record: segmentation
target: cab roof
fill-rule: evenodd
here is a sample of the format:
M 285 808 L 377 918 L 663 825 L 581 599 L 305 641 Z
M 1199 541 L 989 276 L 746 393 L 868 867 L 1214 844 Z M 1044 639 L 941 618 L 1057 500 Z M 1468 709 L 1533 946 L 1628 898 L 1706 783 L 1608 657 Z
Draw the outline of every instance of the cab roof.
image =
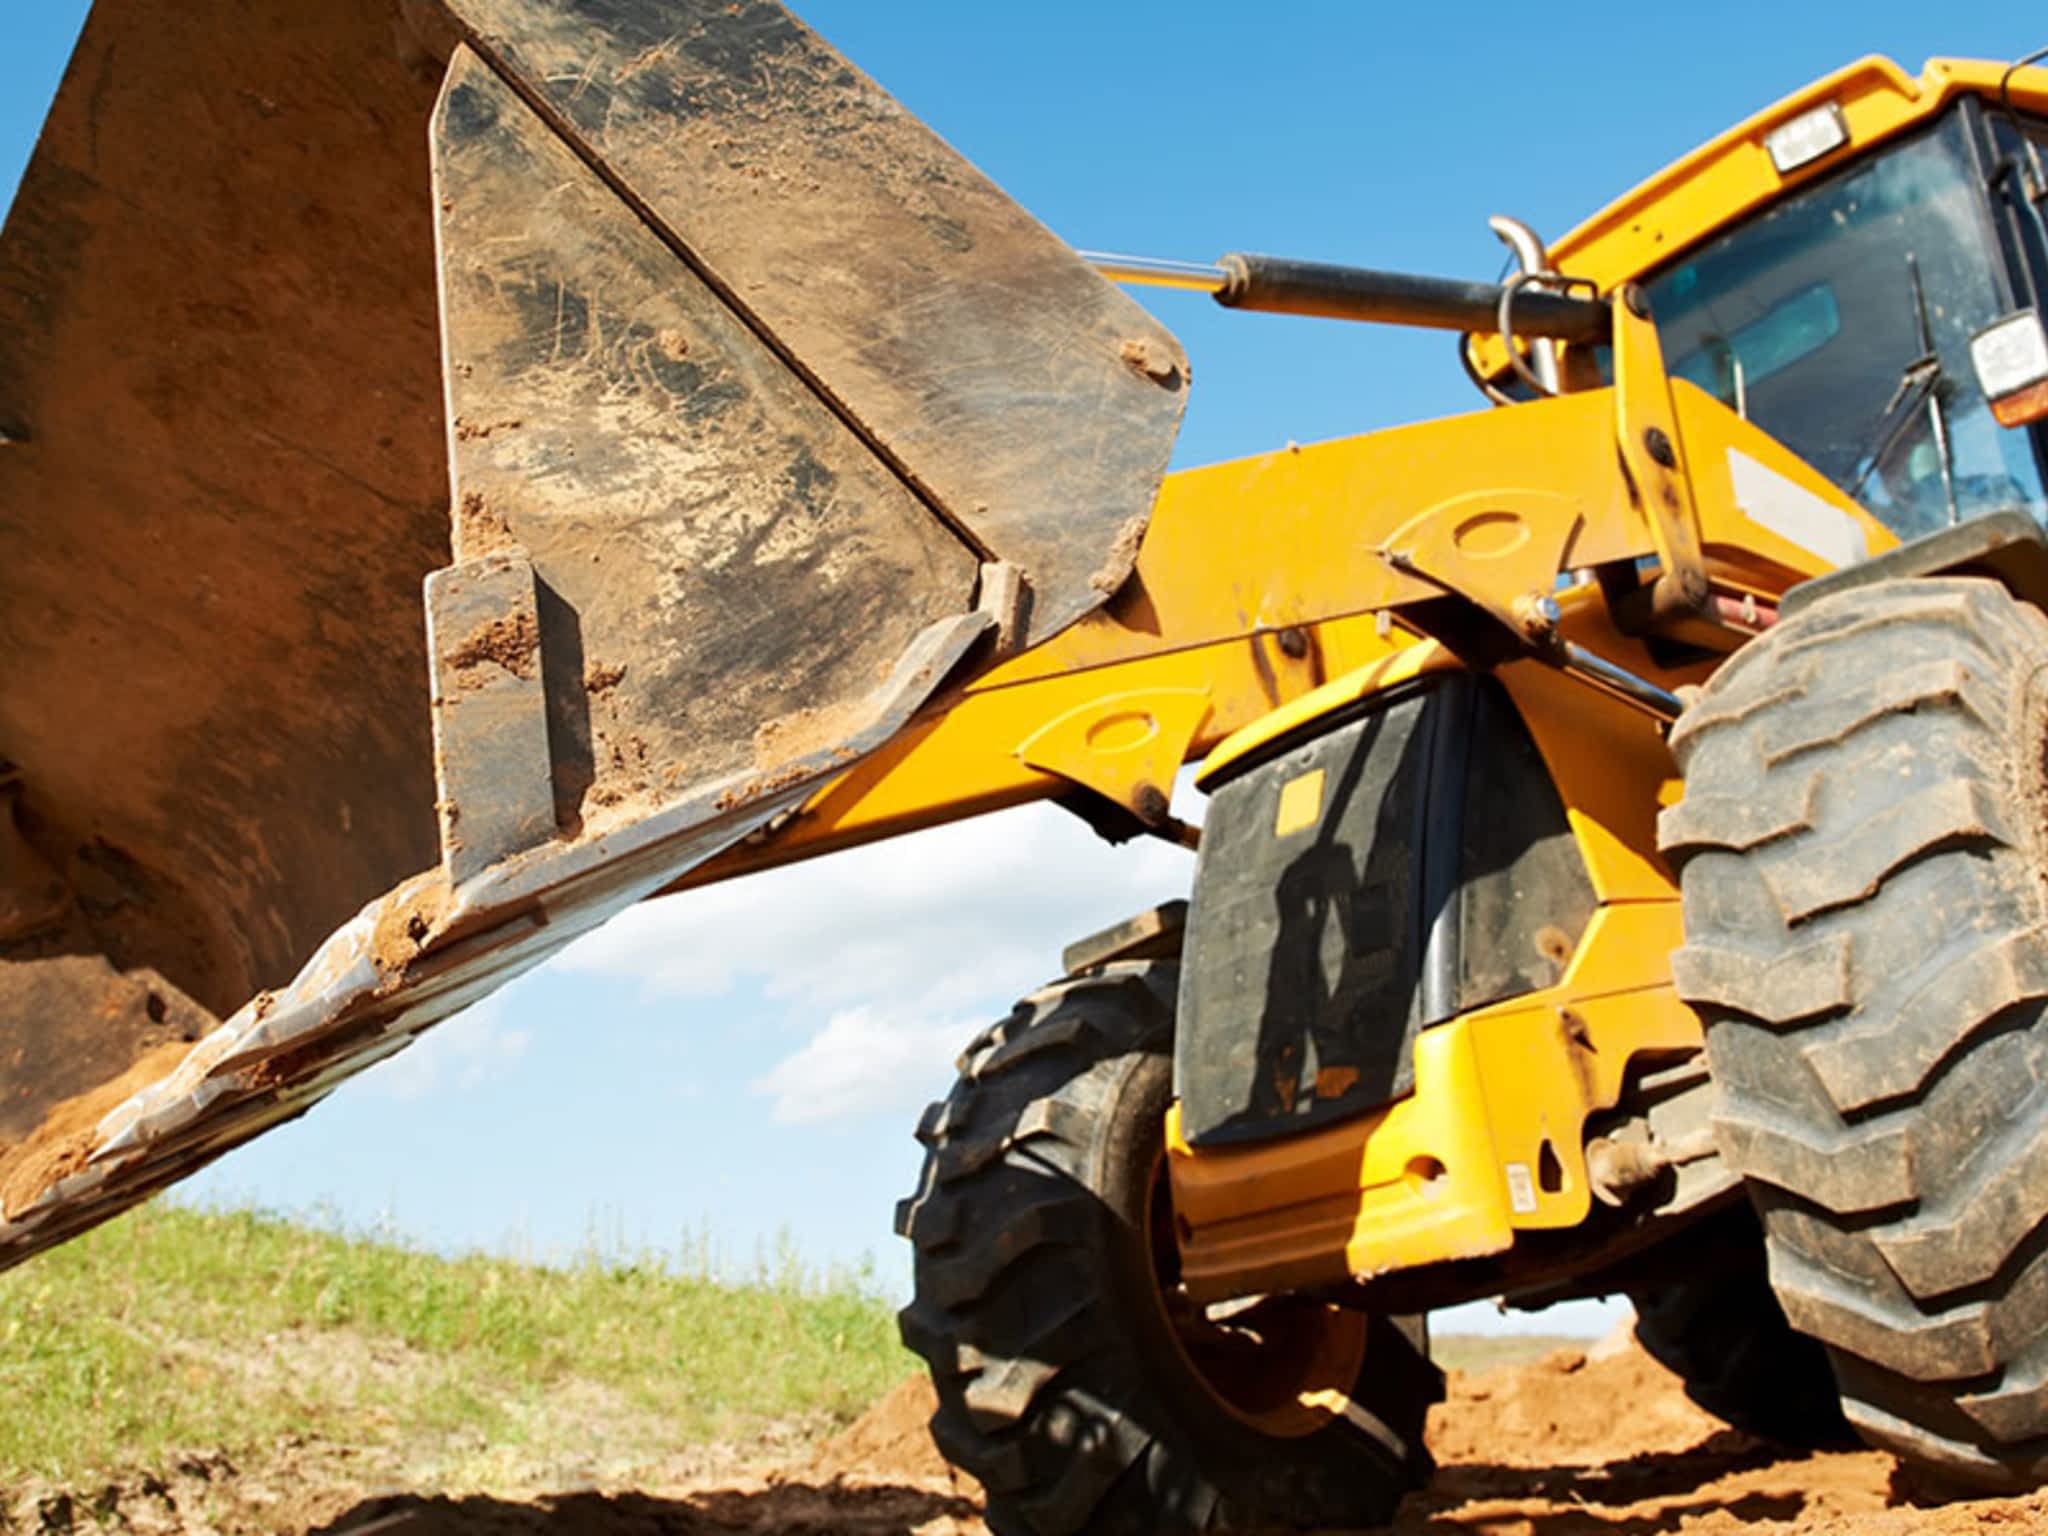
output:
M 1870 147 L 1927 121 L 1960 96 L 1974 94 L 1995 102 L 2009 66 L 1998 62 L 1941 58 L 1928 61 L 1916 79 L 1887 58 L 1870 55 L 1770 105 L 1655 174 L 1551 244 L 1551 258 L 1560 271 L 1593 280 L 1603 291 L 1639 275 L 1798 185 L 1824 175 Z M 1849 135 L 1843 145 L 1787 174 L 1779 174 L 1765 146 L 1766 135 L 1789 121 L 1831 102 L 1838 108 Z M 2048 68 L 2028 67 L 2012 72 L 2011 100 L 2019 110 L 2048 114 Z

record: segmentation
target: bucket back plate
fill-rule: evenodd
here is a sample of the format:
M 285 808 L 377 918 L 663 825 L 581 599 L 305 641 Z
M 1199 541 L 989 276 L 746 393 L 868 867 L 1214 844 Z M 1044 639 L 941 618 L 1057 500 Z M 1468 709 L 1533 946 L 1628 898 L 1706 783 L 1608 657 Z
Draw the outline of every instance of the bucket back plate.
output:
M 1186 366 L 1173 339 L 784 9 L 752 0 L 324 0 L 98 0 L 0 241 L 0 1054 L 0 1264 L 98 1220 L 312 1102 L 347 1075 L 795 804 L 992 651 L 978 595 L 988 563 L 1021 571 L 1029 605 L 1005 611 L 1008 645 L 1044 638 L 1102 602 L 1127 573 L 1182 411 Z

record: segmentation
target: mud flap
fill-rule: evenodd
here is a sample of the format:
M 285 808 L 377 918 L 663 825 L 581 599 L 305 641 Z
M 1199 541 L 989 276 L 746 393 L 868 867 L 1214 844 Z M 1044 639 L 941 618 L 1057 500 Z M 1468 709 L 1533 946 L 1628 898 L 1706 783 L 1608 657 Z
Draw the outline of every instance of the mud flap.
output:
M 1127 573 L 1181 414 L 1186 365 L 1172 339 L 820 40 L 774 4 L 462 0 L 453 16 L 421 3 L 99 0 L 0 243 L 0 1071 L 0 1265 L 82 1230 L 278 1122 L 578 935 L 800 804 L 993 652 L 982 572 L 1002 567 L 1008 646 L 1046 637 L 1105 600 Z

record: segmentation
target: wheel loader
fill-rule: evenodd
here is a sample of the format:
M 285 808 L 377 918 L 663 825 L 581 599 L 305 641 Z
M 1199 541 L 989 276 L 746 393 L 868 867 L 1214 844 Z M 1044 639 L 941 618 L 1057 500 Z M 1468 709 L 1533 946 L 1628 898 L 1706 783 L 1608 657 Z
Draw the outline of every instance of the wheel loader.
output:
M 1053 799 L 1112 840 L 1158 835 L 1198 847 L 1192 893 L 1070 947 L 1062 974 L 964 1047 L 957 1086 L 916 1127 L 928 1157 L 897 1224 L 916 1251 L 903 1337 L 932 1367 L 939 1445 L 983 1486 L 1000 1532 L 1227 1531 L 1373 1525 L 1426 1474 L 1432 1308 L 1627 1293 L 1642 1342 L 1730 1424 L 1799 1446 L 1860 1434 L 1929 1478 L 1989 1489 L 2048 1480 L 2048 458 L 2047 73 L 2036 64 L 1857 62 L 1732 128 L 1552 244 L 1501 218 L 1513 275 L 1488 284 L 1233 254 L 1213 266 L 1075 254 L 783 8 L 766 0 L 98 1 L 0 239 L 0 1262 L 15 1263 L 130 1206 L 278 1122 L 633 902 L 1035 799 Z M 1446 329 L 1483 401 L 1469 414 L 1163 476 L 1191 379 L 1179 344 L 1111 280 L 1204 290 L 1231 307 Z M 1175 816 L 1171 791 L 1190 767 L 1206 796 L 1198 828 Z

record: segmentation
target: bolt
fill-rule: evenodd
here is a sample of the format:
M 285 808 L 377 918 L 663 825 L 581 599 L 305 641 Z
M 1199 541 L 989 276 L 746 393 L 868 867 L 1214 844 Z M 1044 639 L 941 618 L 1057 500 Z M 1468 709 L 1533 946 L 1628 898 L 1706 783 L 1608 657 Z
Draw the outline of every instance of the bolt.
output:
M 1135 370 L 1156 383 L 1169 386 L 1177 384 L 1180 376 L 1179 361 L 1156 338 L 1138 337 L 1124 340 L 1120 348 L 1121 359 Z
M 1277 631 L 1276 642 L 1281 652 L 1291 659 L 1299 660 L 1306 656 L 1309 647 L 1306 633 L 1300 627 L 1290 626 Z
M 1646 451 L 1652 460 L 1665 469 L 1675 469 L 1677 464 L 1676 451 L 1668 435 L 1660 428 L 1653 426 L 1645 431 L 1643 440 Z
M 1532 638 L 1548 635 L 1554 632 L 1562 617 L 1562 610 L 1555 598 L 1547 593 L 1526 593 L 1514 600 L 1511 606 L 1514 617 L 1524 632 Z
M 1669 1165 L 1656 1147 L 1637 1142 L 1627 1142 L 1602 1136 L 1586 1144 L 1586 1161 L 1588 1182 L 1594 1195 L 1605 1205 L 1618 1206 L 1657 1181 Z
M 1167 818 L 1170 803 L 1166 794 L 1156 785 L 1149 782 L 1141 782 L 1136 788 L 1133 799 L 1133 809 L 1140 819 L 1150 825 L 1161 825 Z
M 1645 292 L 1638 284 L 1628 283 L 1622 289 L 1623 302 L 1631 314 L 1639 319 L 1650 319 L 1650 306 Z

